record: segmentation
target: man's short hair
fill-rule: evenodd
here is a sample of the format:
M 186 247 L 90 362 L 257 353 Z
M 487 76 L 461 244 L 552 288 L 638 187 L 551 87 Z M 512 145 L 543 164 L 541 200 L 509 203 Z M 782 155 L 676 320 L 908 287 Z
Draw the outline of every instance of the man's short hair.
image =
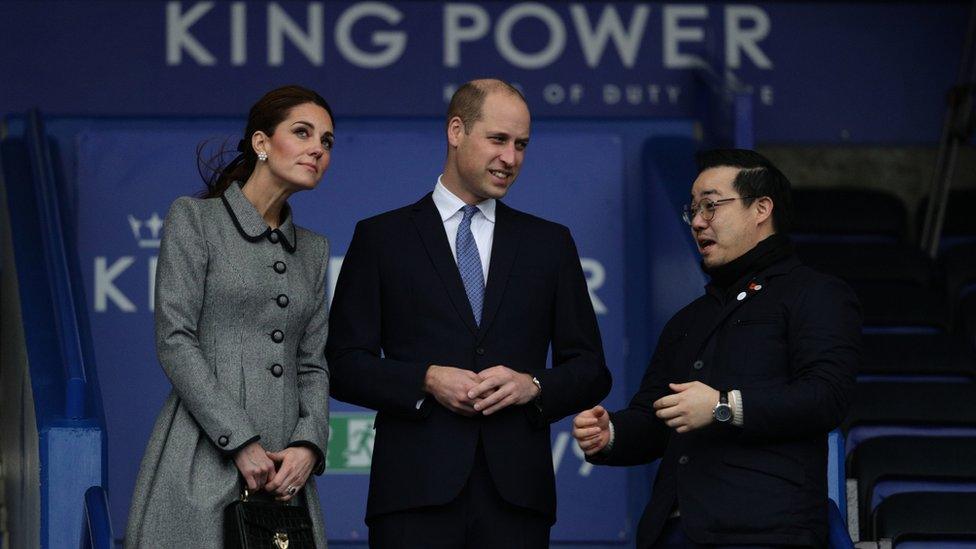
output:
M 710 168 L 723 167 L 731 167 L 740 169 L 733 182 L 733 186 L 741 197 L 753 197 L 742 201 L 744 206 L 750 206 L 756 198 L 769 197 L 774 205 L 772 219 L 774 231 L 786 234 L 792 228 L 793 208 L 790 183 L 786 176 L 765 157 L 755 151 L 742 149 L 715 149 L 696 153 L 699 174 Z
M 482 118 L 482 108 L 486 97 L 491 93 L 498 91 L 506 92 L 519 98 L 526 103 L 525 98 L 519 90 L 505 81 L 494 79 L 481 79 L 470 81 L 462 85 L 453 95 L 448 107 L 446 120 L 449 125 L 451 118 L 459 117 L 465 128 L 465 134 L 469 134 L 474 124 Z

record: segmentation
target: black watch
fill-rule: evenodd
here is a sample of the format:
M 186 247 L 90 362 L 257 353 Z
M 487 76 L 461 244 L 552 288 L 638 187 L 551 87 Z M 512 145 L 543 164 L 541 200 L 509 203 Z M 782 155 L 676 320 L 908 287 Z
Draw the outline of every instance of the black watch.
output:
M 713 410 L 713 416 L 716 421 L 720 423 L 727 423 L 731 422 L 733 414 L 728 398 L 728 391 L 720 390 L 719 393 L 719 401 Z

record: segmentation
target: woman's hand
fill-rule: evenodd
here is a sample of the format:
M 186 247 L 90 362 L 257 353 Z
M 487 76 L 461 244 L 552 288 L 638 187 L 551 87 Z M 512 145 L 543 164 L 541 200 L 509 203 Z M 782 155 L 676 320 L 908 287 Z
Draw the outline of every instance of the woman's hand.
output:
M 277 474 L 265 486 L 266 491 L 276 494 L 276 501 L 289 502 L 305 484 L 315 464 L 317 458 L 314 452 L 309 448 L 300 446 L 293 446 L 278 452 L 266 452 L 266 456 L 277 465 Z
M 235 464 L 243 477 L 249 490 L 253 492 L 266 488 L 266 483 L 275 477 L 275 465 L 259 442 L 255 441 L 238 451 L 234 458 Z

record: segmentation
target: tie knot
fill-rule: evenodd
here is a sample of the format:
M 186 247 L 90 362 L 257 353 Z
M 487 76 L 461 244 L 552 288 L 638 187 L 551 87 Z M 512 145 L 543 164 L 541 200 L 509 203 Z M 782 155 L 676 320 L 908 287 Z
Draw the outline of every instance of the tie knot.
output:
M 469 218 L 473 216 L 478 210 L 477 206 L 471 205 L 466 205 L 462 207 L 463 214 L 465 218 Z

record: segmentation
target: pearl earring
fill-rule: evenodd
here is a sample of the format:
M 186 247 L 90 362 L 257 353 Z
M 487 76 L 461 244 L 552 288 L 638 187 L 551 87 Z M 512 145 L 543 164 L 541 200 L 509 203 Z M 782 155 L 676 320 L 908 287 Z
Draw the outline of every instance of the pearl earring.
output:
M 268 158 L 268 156 L 266 152 L 258 152 L 257 155 L 258 160 L 262 162 L 266 162 Z

